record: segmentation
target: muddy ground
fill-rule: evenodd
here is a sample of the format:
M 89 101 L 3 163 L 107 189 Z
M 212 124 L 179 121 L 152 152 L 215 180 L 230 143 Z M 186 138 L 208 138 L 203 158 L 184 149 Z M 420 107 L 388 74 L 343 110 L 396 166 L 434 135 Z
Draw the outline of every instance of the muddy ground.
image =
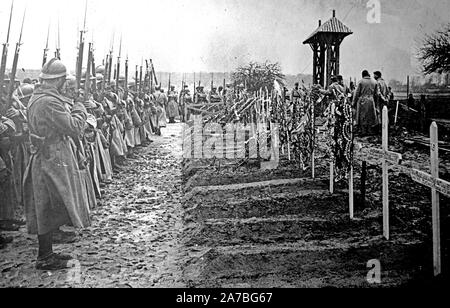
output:
M 356 193 L 356 220 L 349 220 L 347 183 L 340 183 L 332 196 L 328 191 L 328 162 L 319 155 L 316 180 L 311 179 L 311 172 L 283 159 L 279 168 L 274 171 L 261 171 L 257 161 L 183 161 L 181 155 L 181 125 L 170 125 L 150 147 L 137 149 L 136 158 L 128 161 L 123 172 L 115 176 L 113 183 L 104 188 L 104 197 L 92 215 L 93 226 L 80 232 L 80 240 L 73 245 L 57 245 L 54 250 L 71 254 L 78 259 L 77 267 L 69 271 L 39 272 L 34 269 L 37 244 L 35 237 L 26 235 L 25 229 L 9 234 L 14 236 L 14 243 L 0 251 L 0 287 L 284 287 L 403 287 L 441 284 L 442 280 L 433 279 L 432 259 L 430 190 L 417 184 L 397 169 L 390 172 L 391 218 L 391 241 L 382 238 L 381 169 L 376 164 L 369 169 L 366 204 L 362 205 L 358 191 Z M 444 272 L 449 272 L 449 200 L 441 197 Z M 381 284 L 369 284 L 367 262 L 374 259 L 379 260 L 381 265 Z M 422 157 L 421 167 L 426 165 L 427 150 L 418 148 L 396 148 L 413 162 Z M 360 167 L 355 168 L 355 188 L 359 187 Z M 447 176 L 447 165 L 443 164 L 442 173 Z
M 442 238 L 444 277 L 433 279 L 431 209 L 431 193 L 429 189 L 417 184 L 399 168 L 391 167 L 390 174 L 391 240 L 383 239 L 383 225 L 381 193 L 382 186 L 380 165 L 376 159 L 369 159 L 366 202 L 361 202 L 360 187 L 361 161 L 355 167 L 356 220 L 349 220 L 348 185 L 344 182 L 337 185 L 335 194 L 331 195 L 328 190 L 328 163 L 321 148 L 318 153 L 317 179 L 311 180 L 311 170 L 302 170 L 295 164 L 284 159 L 276 171 L 261 171 L 256 161 L 233 163 L 229 161 L 185 161 L 183 171 L 186 193 L 184 202 L 186 227 L 183 237 L 185 247 L 193 257 L 184 268 L 184 278 L 189 286 L 200 287 L 396 287 L 445 285 L 448 281 L 449 263 L 449 199 L 441 196 Z M 399 138 L 393 137 L 390 150 L 403 153 L 404 166 L 428 171 L 429 155 L 426 148 L 413 148 L 400 145 Z M 381 284 L 371 284 L 367 280 L 369 260 L 379 260 L 381 265 Z M 448 179 L 450 158 L 443 154 L 440 177 Z M 248 183 L 265 181 L 264 186 L 257 187 Z
M 81 231 L 79 241 L 74 244 L 55 246 L 55 251 L 69 254 L 79 259 L 79 270 L 51 272 L 40 272 L 33 269 L 37 251 L 37 242 L 35 237 L 26 235 L 25 229 L 7 235 L 14 235 L 14 242 L 5 249 L 0 251 L 0 287 L 177 287 L 183 287 L 181 268 L 178 261 L 182 226 L 181 189 L 181 148 L 179 126 L 171 126 L 164 130 L 163 137 L 154 137 L 154 143 L 148 147 L 137 149 L 135 159 L 128 160 L 123 172 L 114 176 L 113 183 L 104 188 L 104 197 L 99 202 L 99 207 L 92 212 L 92 227 Z

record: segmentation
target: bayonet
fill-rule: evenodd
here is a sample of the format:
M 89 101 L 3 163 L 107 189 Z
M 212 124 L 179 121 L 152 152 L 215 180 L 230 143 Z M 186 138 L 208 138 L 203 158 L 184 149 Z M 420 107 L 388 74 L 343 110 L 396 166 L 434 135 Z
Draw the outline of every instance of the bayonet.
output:
M 89 99 L 90 95 L 91 79 L 91 75 L 92 55 L 92 43 L 89 43 L 88 60 L 86 71 L 85 80 L 85 87 L 84 100 L 86 103 Z
M 86 28 L 87 16 L 88 4 L 88 0 L 86 0 L 85 5 L 85 11 L 84 20 L 83 31 L 86 32 Z
M 128 88 L 128 69 L 129 71 L 128 64 L 128 54 L 125 61 L 125 73 L 124 96 L 124 100 L 127 100 L 129 91 Z
M 50 23 L 49 21 L 48 30 L 46 44 L 45 48 L 44 49 L 42 65 L 43 67 L 47 62 L 47 58 L 49 49 L 48 47 L 49 43 L 50 27 Z
M 171 90 L 171 73 L 169 73 L 168 88 L 168 94 Z
M 116 94 L 119 95 L 119 89 L 120 71 L 120 63 L 122 48 L 122 35 L 121 35 L 119 51 L 119 53 L 117 61 L 116 78 Z
M 136 65 L 135 74 L 135 86 L 137 92 L 139 88 L 138 86 L 139 74 L 138 69 L 138 65 Z
M 12 99 L 13 93 L 15 89 L 15 82 L 17 70 L 19 56 L 20 52 L 20 48 L 22 44 L 22 40 L 24 25 L 24 23 L 26 15 L 26 9 L 25 9 L 22 22 L 19 40 L 16 45 L 16 49 L 14 57 L 13 64 L 11 72 L 10 82 L 8 92 L 8 105 L 12 104 Z
M 61 55 L 60 51 L 61 47 L 60 42 L 60 27 L 59 16 L 58 18 L 58 24 L 57 37 L 57 41 L 56 45 L 57 44 L 56 48 L 55 57 L 59 60 L 61 60 Z
M 142 93 L 143 91 L 143 61 L 142 59 L 140 68 L 139 83 L 139 93 Z
M 154 65 L 152 59 L 150 59 L 151 69 L 151 71 L 155 81 L 156 86 L 157 85 L 159 84 L 158 81 L 155 70 Z
M 1 57 L 0 76 L 0 95 L 2 94 L 1 91 L 3 91 L 5 75 L 7 62 L 7 58 L 9 45 L 10 32 L 13 13 L 14 4 L 14 0 L 12 0 L 11 5 L 10 16 L 6 41 L 3 45 L 2 58 Z

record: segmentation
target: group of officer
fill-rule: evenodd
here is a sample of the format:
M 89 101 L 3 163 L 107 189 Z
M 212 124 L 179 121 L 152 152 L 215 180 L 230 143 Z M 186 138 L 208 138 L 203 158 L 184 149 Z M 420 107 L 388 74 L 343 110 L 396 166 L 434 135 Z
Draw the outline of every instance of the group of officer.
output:
M 39 246 L 36 268 L 42 270 L 56 270 L 66 268 L 72 257 L 53 252 L 53 243 L 73 243 L 77 237 L 76 233 L 61 231 L 62 226 L 89 227 L 91 211 L 97 207 L 97 199 L 102 198 L 104 186 L 111 182 L 114 173 L 120 173 L 127 159 L 134 157 L 134 149 L 150 145 L 152 136 L 161 135 L 161 129 L 167 126 L 167 115 L 172 123 L 179 115 L 179 100 L 189 104 L 189 93 L 185 91 L 178 97 L 174 87 L 166 95 L 159 85 L 150 91 L 140 92 L 134 83 L 125 84 L 125 77 L 103 85 L 105 68 L 101 66 L 96 68 L 97 75 L 91 78 L 88 88 L 85 79 L 78 83 L 75 76 L 70 76 L 64 63 L 55 58 L 47 62 L 42 69 L 38 83 L 21 83 L 14 92 L 13 101 L 2 114 L 0 124 L 0 231 L 18 231 L 21 225 L 26 225 L 29 233 L 37 235 Z M 10 243 L 13 239 L 2 234 L 0 238 L 0 249 Z M 23 208 L 26 221 L 16 218 Z

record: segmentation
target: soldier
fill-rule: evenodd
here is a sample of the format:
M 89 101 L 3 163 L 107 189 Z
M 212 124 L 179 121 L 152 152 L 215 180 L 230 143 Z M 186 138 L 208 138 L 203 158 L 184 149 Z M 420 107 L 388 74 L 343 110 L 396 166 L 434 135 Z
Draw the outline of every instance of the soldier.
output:
M 179 102 L 178 106 L 179 114 L 181 118 L 181 122 L 186 123 L 186 104 L 184 99 L 186 94 L 187 89 L 188 91 L 188 86 L 186 85 L 184 85 L 182 90 L 180 91 L 178 101 Z
M 194 104 L 196 105 L 195 108 L 197 110 L 192 110 L 191 113 L 193 115 L 200 115 L 203 113 L 200 111 L 201 107 L 202 106 L 196 106 L 198 105 L 207 104 L 208 102 L 207 96 L 205 92 L 204 93 L 204 88 L 203 86 L 199 86 L 196 88 L 196 92 L 194 96 Z
M 14 216 L 14 204 L 12 199 L 13 195 L 13 185 L 11 167 L 10 165 L 11 161 L 8 150 L 9 146 L 9 136 L 12 136 L 15 131 L 15 126 L 13 121 L 5 117 L 0 117 L 0 213 L 1 229 L 7 231 L 17 231 L 17 227 L 11 228 L 14 226 L 9 223 L 9 228 L 5 225 L 6 221 L 4 220 L 11 220 Z M 0 249 L 3 249 L 5 246 L 13 241 L 12 237 L 4 236 L 0 234 Z
M 346 89 L 345 85 L 341 84 L 339 80 L 338 76 L 335 76 L 331 77 L 331 84 L 328 88 L 327 90 L 321 90 L 321 93 L 328 96 L 333 100 L 339 100 L 339 101 L 345 97 L 346 97 Z
M 67 268 L 71 257 L 53 253 L 53 232 L 61 226 L 71 223 L 74 227 L 86 227 L 90 225 L 89 212 L 83 192 L 83 180 L 80 175 L 75 153 L 71 145 L 69 137 L 78 138 L 82 133 L 86 125 L 87 113 L 86 108 L 80 102 L 75 102 L 70 113 L 65 107 L 65 103 L 69 100 L 60 94 L 66 81 L 67 70 L 64 64 L 55 58 L 45 64 L 40 75 L 43 84 L 33 95 L 30 101 L 28 113 L 28 123 L 32 148 L 32 156 L 25 175 L 24 184 L 25 209 L 29 234 L 37 234 L 39 247 L 36 268 L 40 270 L 57 270 Z
M 124 158 L 127 152 L 127 147 L 123 137 L 125 130 L 123 124 L 120 120 L 118 115 L 119 103 L 119 99 L 118 95 L 112 92 L 110 92 L 106 95 L 105 99 L 108 106 L 110 130 L 108 139 L 110 143 L 110 149 L 111 163 L 114 171 L 120 171 L 120 165 L 124 160 Z
M 175 123 L 175 119 L 179 116 L 178 103 L 178 94 L 175 90 L 175 86 L 171 86 L 171 89 L 168 94 L 168 113 L 169 121 L 170 125 Z
M 374 99 L 377 85 L 376 81 L 372 79 L 368 71 L 364 70 L 362 73 L 362 80 L 358 84 L 353 100 L 353 105 L 356 106 L 356 117 L 357 129 L 362 136 L 366 136 L 372 134 L 374 128 L 379 124 Z
M 16 203 L 14 187 L 14 177 L 13 172 L 14 166 L 10 151 L 11 145 L 11 139 L 14 135 L 16 131 L 14 121 L 6 117 L 0 116 L 0 229 L 4 231 L 16 231 L 20 228 L 14 223 L 14 218 Z
M 167 121 L 165 109 L 167 104 L 167 98 L 161 89 L 161 85 L 156 87 L 156 91 L 153 95 L 153 97 L 157 110 L 156 121 L 157 131 L 157 135 L 161 136 L 161 128 L 163 128 L 167 126 Z
M 237 98 L 240 100 L 246 99 L 248 98 L 248 94 L 244 84 L 241 83 L 238 87 Z
M 13 101 L 12 108 L 9 110 L 8 115 L 14 122 L 16 127 L 16 132 L 11 138 L 11 153 L 14 161 L 13 170 L 15 185 L 16 199 L 19 205 L 23 207 L 23 178 L 30 156 L 30 145 L 29 141 L 28 128 L 26 124 L 27 120 L 27 107 L 30 99 L 34 91 L 34 85 L 28 84 L 23 84 L 17 88 L 13 95 Z
M 222 102 L 222 99 L 218 92 L 216 87 L 212 87 L 211 91 L 208 96 L 208 100 L 210 104 L 218 104 Z M 220 110 L 220 106 L 218 105 L 214 105 L 216 106 L 211 106 L 213 107 L 209 110 L 215 111 L 219 111 Z
M 206 103 L 208 102 L 206 93 L 204 91 L 204 87 L 202 86 L 198 86 L 197 89 L 197 91 L 195 95 L 195 104 L 199 104 Z
M 380 71 L 376 71 L 375 73 L 374 71 L 374 77 L 377 83 L 376 93 L 375 95 L 377 111 L 379 114 L 379 121 L 381 124 L 381 119 L 382 111 L 383 107 L 389 105 L 390 95 L 389 89 L 386 83 L 382 77 L 382 73 Z
M 305 112 L 304 107 L 304 103 L 301 98 L 302 98 L 302 93 L 300 89 L 299 88 L 299 84 L 298 81 L 295 85 L 294 89 L 291 92 L 290 98 L 291 102 L 293 105 L 293 111 L 296 116 L 297 114 L 301 117 L 304 116 Z
M 91 162 L 93 158 L 87 141 L 85 137 L 86 130 L 77 138 L 68 138 L 73 144 L 73 148 L 76 149 L 76 157 L 78 161 L 78 165 L 84 181 L 88 205 L 91 209 L 96 207 L 97 203 L 93 179 L 90 168 Z M 82 100 L 77 89 L 76 77 L 71 75 L 66 77 L 66 82 L 62 91 L 61 90 L 62 95 L 69 99 L 65 103 L 65 107 L 68 112 L 71 112 L 75 101 L 82 102 Z M 75 241 L 76 236 L 68 234 L 59 230 L 53 233 L 53 241 L 58 243 L 58 240 L 55 241 L 55 236 L 60 238 L 59 242 L 68 243 Z
M 211 103 L 220 103 L 222 100 L 218 92 L 216 87 L 213 87 L 210 93 L 209 94 L 208 101 Z

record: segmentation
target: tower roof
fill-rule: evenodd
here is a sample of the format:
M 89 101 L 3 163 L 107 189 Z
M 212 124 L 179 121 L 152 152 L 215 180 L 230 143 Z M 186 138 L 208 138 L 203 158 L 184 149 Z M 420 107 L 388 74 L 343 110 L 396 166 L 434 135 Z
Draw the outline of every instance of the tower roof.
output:
M 310 44 L 316 42 L 322 34 L 336 34 L 337 36 L 341 36 L 342 38 L 347 36 L 353 34 L 352 30 L 345 25 L 339 20 L 335 17 L 335 11 L 333 11 L 333 17 L 329 20 L 323 24 L 319 24 L 319 27 L 309 36 L 307 40 L 302 43 L 305 44 Z

